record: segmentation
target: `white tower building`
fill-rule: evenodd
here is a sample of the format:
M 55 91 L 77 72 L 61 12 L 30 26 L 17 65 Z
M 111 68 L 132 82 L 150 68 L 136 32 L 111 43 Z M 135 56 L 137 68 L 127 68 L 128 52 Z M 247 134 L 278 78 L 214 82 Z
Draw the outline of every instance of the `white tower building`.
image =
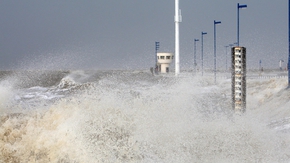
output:
M 157 60 L 158 72 L 164 73 L 168 73 L 169 71 L 169 66 L 172 61 L 174 56 L 173 53 L 157 53 Z

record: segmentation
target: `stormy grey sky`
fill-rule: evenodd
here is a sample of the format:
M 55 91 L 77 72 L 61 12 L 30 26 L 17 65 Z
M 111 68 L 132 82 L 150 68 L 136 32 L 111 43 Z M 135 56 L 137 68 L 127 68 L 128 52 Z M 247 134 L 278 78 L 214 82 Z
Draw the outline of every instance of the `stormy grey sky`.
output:
M 154 63 L 154 41 L 160 41 L 160 52 L 174 52 L 174 0 L 90 0 L 0 0 L 0 69 L 116 69 L 149 69 Z M 205 68 L 213 68 L 213 21 L 218 20 L 223 23 L 217 27 L 217 68 L 225 68 L 226 45 L 236 42 L 237 18 L 237 3 L 248 4 L 247 10 L 240 10 L 240 45 L 247 47 L 247 59 L 249 68 L 257 68 L 261 58 L 263 67 L 277 67 L 280 59 L 288 60 L 288 0 L 271 0 L 180 0 L 180 7 L 182 11 L 183 21 L 180 25 L 180 60 L 181 70 L 192 66 L 193 60 L 193 38 L 200 39 L 202 30 L 208 33 L 204 38 L 204 46 Z M 200 41 L 197 45 L 198 65 L 200 57 Z M 228 48 L 228 60 L 230 59 Z

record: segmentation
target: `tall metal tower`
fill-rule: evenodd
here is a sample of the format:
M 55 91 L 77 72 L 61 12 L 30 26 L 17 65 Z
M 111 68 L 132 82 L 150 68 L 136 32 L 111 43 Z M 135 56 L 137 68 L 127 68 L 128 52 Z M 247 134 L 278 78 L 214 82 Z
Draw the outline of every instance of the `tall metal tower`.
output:
M 178 75 L 180 73 L 179 52 L 179 24 L 182 20 L 181 11 L 179 8 L 179 0 L 175 0 L 175 19 L 174 17 L 175 25 L 175 75 Z
M 238 113 L 242 113 L 245 112 L 246 108 L 246 48 L 237 46 L 232 48 L 232 55 L 231 53 L 232 59 L 232 107 L 234 111 Z

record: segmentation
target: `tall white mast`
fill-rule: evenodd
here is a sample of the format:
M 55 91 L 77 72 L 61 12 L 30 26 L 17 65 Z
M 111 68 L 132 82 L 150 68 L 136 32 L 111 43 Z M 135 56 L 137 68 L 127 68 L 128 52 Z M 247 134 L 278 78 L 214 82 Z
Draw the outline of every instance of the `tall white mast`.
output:
M 182 20 L 181 14 L 181 10 L 179 8 L 179 0 L 175 0 L 175 75 L 178 75 L 180 73 L 179 56 L 179 24 Z

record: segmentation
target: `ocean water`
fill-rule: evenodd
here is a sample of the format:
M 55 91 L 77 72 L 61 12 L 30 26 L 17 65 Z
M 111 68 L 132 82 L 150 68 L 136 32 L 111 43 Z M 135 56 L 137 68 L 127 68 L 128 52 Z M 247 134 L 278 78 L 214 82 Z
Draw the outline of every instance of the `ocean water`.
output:
M 259 74 L 251 73 L 247 80 L 247 110 L 245 114 L 239 116 L 231 111 L 231 81 L 227 74 L 217 79 L 217 84 L 214 84 L 212 75 L 201 76 L 186 72 L 177 77 L 172 74 L 153 76 L 149 71 L 110 70 L 106 71 L 1 71 L 0 77 L 0 162 L 19 162 L 23 163 L 30 162 L 45 163 L 49 162 L 68 163 L 126 162 L 155 163 L 185 162 L 206 163 L 231 163 L 235 162 L 244 163 L 290 163 L 290 90 L 286 90 L 287 84 L 287 77 L 274 77 L 280 72 L 272 72 L 268 74 Z

